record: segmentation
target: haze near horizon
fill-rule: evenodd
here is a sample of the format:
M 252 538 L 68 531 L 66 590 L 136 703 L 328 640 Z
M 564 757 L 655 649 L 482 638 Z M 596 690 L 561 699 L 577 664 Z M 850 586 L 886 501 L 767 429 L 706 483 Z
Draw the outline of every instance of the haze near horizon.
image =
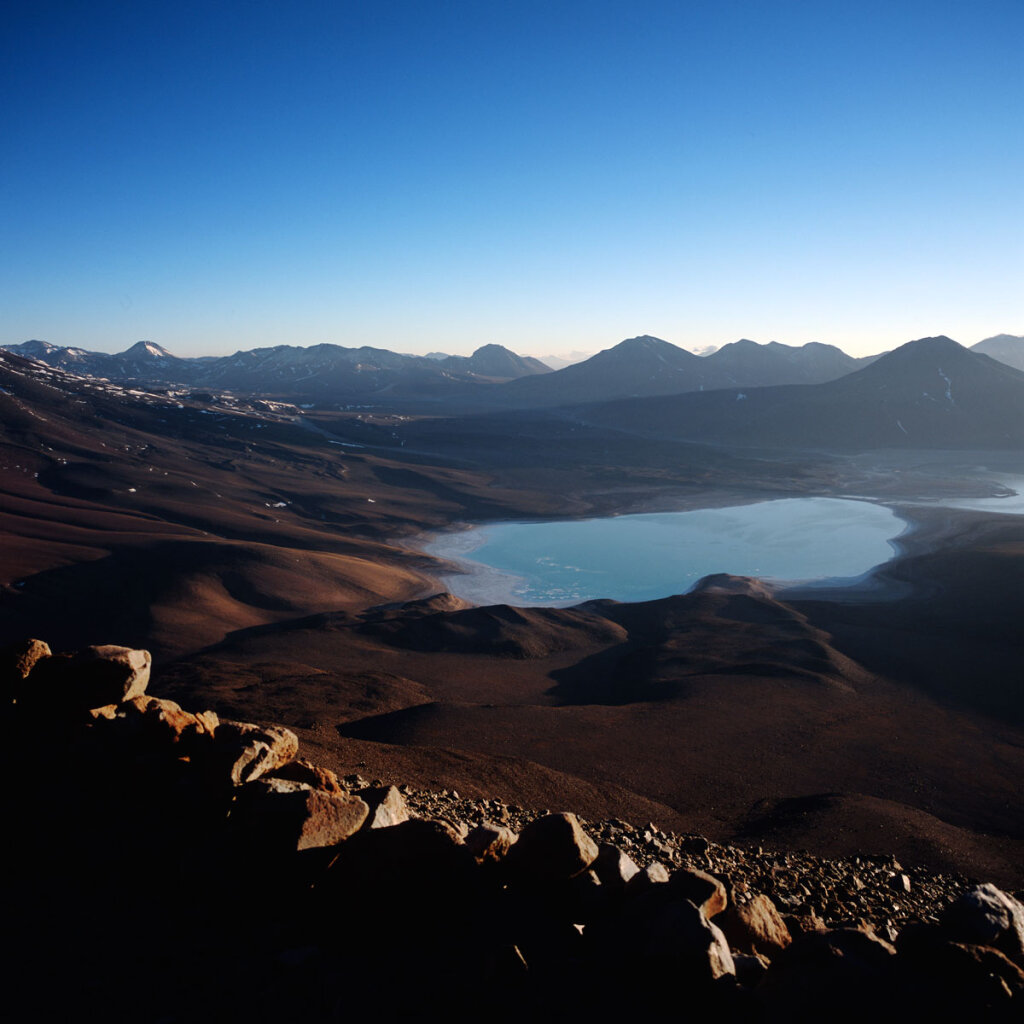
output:
M 148 337 L 179 355 L 217 354 L 264 345 L 321 343 L 465 354 L 490 341 L 529 354 L 602 349 L 644 332 L 692 349 L 738 340 L 830 343 L 853 355 L 874 354 L 920 336 L 945 334 L 967 344 L 1020 326 L 1024 269 L 1017 51 L 1024 14 L 1018 4 L 664 4 L 357 5 L 240 3 L 72 7 L 47 2 L 9 6 L 3 36 L 6 240 L 0 289 L 7 344 L 33 338 L 111 352 Z

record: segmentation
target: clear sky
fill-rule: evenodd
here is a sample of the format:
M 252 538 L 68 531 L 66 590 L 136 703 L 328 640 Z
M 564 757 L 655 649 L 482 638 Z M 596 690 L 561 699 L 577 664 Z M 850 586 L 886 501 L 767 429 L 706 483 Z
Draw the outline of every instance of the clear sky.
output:
M 148 338 L 180 355 L 213 354 L 270 344 L 369 344 L 401 351 L 466 353 L 488 341 L 533 354 L 600 349 L 643 332 L 692 348 L 739 339 L 831 342 L 856 355 L 880 351 L 916 337 L 945 333 L 969 345 L 992 333 L 1024 333 L 1024 5 L 1020 0 L 721 0 L 541 2 L 389 0 L 167 2 L 8 0 L 0 14 L 0 344 L 36 338 L 113 352 Z

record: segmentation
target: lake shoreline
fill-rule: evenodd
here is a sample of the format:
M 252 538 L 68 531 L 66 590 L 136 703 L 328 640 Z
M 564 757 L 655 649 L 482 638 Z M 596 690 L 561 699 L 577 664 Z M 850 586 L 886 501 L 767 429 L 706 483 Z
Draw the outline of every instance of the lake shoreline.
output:
M 904 523 L 903 528 L 886 539 L 892 554 L 858 573 L 834 573 L 813 578 L 738 571 L 727 564 L 718 565 L 694 578 L 686 590 L 664 590 L 635 597 L 621 595 L 614 586 L 589 593 L 558 596 L 556 586 L 542 596 L 531 595 L 527 574 L 471 556 L 489 543 L 491 534 L 503 527 L 551 526 L 551 520 L 533 519 L 468 524 L 462 529 L 420 537 L 410 546 L 452 567 L 435 575 L 441 585 L 462 600 L 478 605 L 507 604 L 518 607 L 571 607 L 589 600 L 608 599 L 627 601 L 650 600 L 692 590 L 703 577 L 721 572 L 755 577 L 784 599 L 817 599 L 846 601 L 889 600 L 910 594 L 910 587 L 885 571 L 897 561 L 912 554 L 924 554 L 942 544 L 970 515 L 1019 514 L 1024 505 L 1024 478 L 1006 478 L 1004 491 L 1009 497 L 924 499 L 899 501 L 882 500 L 866 495 L 850 495 L 838 500 L 863 503 L 890 510 L 893 516 Z M 614 524 L 617 530 L 627 525 L 621 521 L 645 517 L 653 523 L 666 514 L 625 512 L 620 515 L 556 521 L 583 528 L 596 523 Z M 716 505 L 699 511 L 726 513 L 736 510 L 749 518 L 753 506 L 766 506 L 788 499 L 763 499 L 729 506 Z M 673 513 L 682 517 L 694 509 Z

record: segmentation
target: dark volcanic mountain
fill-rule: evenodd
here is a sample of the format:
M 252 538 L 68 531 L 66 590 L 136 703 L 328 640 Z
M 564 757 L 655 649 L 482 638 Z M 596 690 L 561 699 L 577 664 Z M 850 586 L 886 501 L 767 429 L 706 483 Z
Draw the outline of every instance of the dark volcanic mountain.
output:
M 835 346 L 812 342 L 800 347 L 788 346 L 773 342 L 761 345 L 746 339 L 726 345 L 704 358 L 706 363 L 715 370 L 720 387 L 739 386 L 746 387 L 804 383 L 819 383 L 837 378 L 854 371 L 873 361 L 875 357 L 856 359 L 847 355 Z
M 470 357 L 456 356 L 447 356 L 442 363 L 444 367 L 458 373 L 465 373 L 495 381 L 506 381 L 528 376 L 552 373 L 551 368 L 539 360 L 531 357 L 521 356 L 500 345 L 489 344 L 478 348 Z
M 642 336 L 625 341 L 580 363 L 570 365 L 541 379 L 518 379 L 498 389 L 490 397 L 512 406 L 542 407 L 634 397 L 657 396 L 738 386 L 745 387 L 813 383 L 832 380 L 857 369 L 873 359 L 854 359 L 833 346 L 811 343 L 797 348 L 772 342 L 764 346 L 745 339 L 725 346 L 704 358 L 655 337 Z
M 975 345 L 971 346 L 971 350 L 988 356 L 1024 372 L 1024 337 L 1005 334 L 1001 334 L 983 340 Z
M 928 448 L 1024 448 L 1024 373 L 968 350 L 945 336 L 911 342 L 847 376 L 819 385 L 726 390 L 633 402 L 610 403 L 584 410 L 583 421 L 654 436 L 751 446 L 856 449 L 895 447 Z
M 636 396 L 672 394 L 699 389 L 710 376 L 702 359 L 683 349 L 655 337 L 645 335 L 626 340 L 585 360 L 542 377 L 520 379 L 503 386 L 495 396 L 499 401 L 512 405 L 541 407 Z

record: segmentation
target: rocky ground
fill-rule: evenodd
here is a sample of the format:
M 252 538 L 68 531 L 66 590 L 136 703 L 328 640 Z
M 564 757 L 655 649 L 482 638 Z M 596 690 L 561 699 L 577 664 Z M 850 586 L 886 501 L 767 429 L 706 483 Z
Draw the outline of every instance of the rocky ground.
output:
M 615 845 L 642 868 L 658 863 L 670 870 L 681 868 L 703 870 L 728 880 L 732 899 L 741 906 L 760 893 L 769 895 L 781 912 L 796 919 L 819 920 L 829 927 L 872 926 L 877 933 L 894 939 L 903 926 L 914 921 L 937 923 L 943 911 L 976 881 L 959 874 L 937 873 L 920 866 L 903 867 L 895 857 L 857 856 L 847 859 L 826 859 L 801 851 L 779 851 L 715 843 L 698 834 L 681 834 L 660 830 L 655 823 L 634 824 L 618 819 L 592 821 L 579 817 L 580 825 L 598 841 Z M 456 791 L 423 792 L 402 785 L 401 790 L 413 815 L 446 822 L 463 835 L 480 824 L 498 823 L 518 833 L 530 823 L 551 812 L 546 809 L 528 809 L 494 800 L 462 800 Z M 347 776 L 345 783 L 361 788 L 380 781 Z
M 861 1020 L 867 1015 L 1019 1020 L 1024 998 L 1024 904 L 993 885 L 903 868 L 891 858 L 834 860 L 726 846 L 621 821 L 583 822 L 570 811 L 529 810 L 493 800 L 464 800 L 455 792 L 425 792 L 332 772 L 299 758 L 298 739 L 287 727 L 233 721 L 147 695 L 151 661 L 148 652 L 104 645 L 56 655 L 38 640 L 0 650 L 8 785 L 3 792 L 10 858 L 2 887 L 7 930 L 18 939 L 5 961 L 4 996 L 12 1013 L 37 1020 L 226 1021 L 260 1018 L 336 1022 L 360 1012 L 382 1019 L 545 1019 L 703 1012 L 727 1021 Z

